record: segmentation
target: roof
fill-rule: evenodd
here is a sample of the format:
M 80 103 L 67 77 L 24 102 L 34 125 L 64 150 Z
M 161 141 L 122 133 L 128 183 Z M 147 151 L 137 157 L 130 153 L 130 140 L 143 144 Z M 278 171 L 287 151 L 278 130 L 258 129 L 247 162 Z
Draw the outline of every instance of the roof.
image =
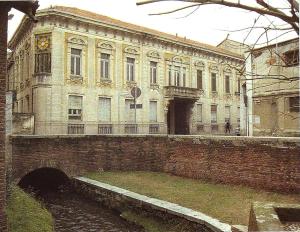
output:
M 253 52 L 263 50 L 274 47 L 277 45 L 277 46 L 281 46 L 295 42 L 298 42 L 299 44 L 299 37 L 298 37 L 284 41 L 276 43 L 261 47 L 253 49 L 252 51 L 255 51 Z
M 48 8 L 44 9 L 37 12 L 38 17 L 39 13 L 53 11 L 60 12 L 68 14 L 75 16 L 80 16 L 84 18 L 102 22 L 109 25 L 116 26 L 122 28 L 131 30 L 156 36 L 171 40 L 175 42 L 179 42 L 191 46 L 193 46 L 221 54 L 222 55 L 234 57 L 240 59 L 244 58 L 235 53 L 229 52 L 223 49 L 196 41 L 177 36 L 166 33 L 156 30 L 141 26 L 129 23 L 122 21 L 106 16 L 73 7 L 59 6 L 55 6 Z

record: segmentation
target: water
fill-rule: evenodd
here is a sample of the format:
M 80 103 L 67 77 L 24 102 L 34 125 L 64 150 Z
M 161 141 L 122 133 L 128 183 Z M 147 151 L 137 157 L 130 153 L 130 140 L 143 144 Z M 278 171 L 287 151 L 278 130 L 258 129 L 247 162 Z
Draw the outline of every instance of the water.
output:
M 98 203 L 85 198 L 82 196 L 71 191 L 65 192 L 54 192 L 43 194 L 42 200 L 45 204 L 46 208 L 51 212 L 55 220 L 55 231 L 58 232 L 142 232 L 145 231 L 141 228 L 128 222 L 122 218 L 115 212 L 111 210 L 105 208 Z

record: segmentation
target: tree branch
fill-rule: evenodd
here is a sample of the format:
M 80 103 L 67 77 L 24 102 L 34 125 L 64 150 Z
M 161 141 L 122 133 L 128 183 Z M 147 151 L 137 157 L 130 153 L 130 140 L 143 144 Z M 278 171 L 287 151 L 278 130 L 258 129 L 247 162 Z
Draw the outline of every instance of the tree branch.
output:
M 242 9 L 250 11 L 255 12 L 262 15 L 268 15 L 276 17 L 281 19 L 291 25 L 297 34 L 299 34 L 299 18 L 296 14 L 292 14 L 292 16 L 287 15 L 283 12 L 272 6 L 268 4 L 263 0 L 258 0 L 256 1 L 258 5 L 262 6 L 263 8 L 251 6 L 249 5 L 241 4 L 240 1 L 236 2 L 232 2 L 224 0 L 172 0 L 175 1 L 197 3 L 203 5 L 211 4 L 222 5 L 230 7 Z M 151 3 L 167 1 L 172 1 L 170 0 L 137 0 L 137 5 L 142 5 Z M 289 0 L 293 2 L 291 5 L 297 9 L 297 5 L 294 0 Z M 189 6 L 184 7 L 188 9 Z M 166 14 L 166 12 L 165 12 L 161 14 Z M 159 15 L 159 12 L 158 14 L 155 15 Z M 180 9 L 176 10 L 177 11 Z

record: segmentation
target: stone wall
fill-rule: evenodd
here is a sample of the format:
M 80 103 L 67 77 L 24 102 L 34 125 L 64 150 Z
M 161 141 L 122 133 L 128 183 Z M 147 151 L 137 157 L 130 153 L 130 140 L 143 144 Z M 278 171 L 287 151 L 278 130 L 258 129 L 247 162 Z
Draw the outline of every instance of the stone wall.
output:
M 200 231 L 205 232 L 231 232 L 231 227 L 229 224 L 223 223 L 200 212 L 195 211 L 191 209 L 183 207 L 179 205 L 165 201 L 149 197 L 107 184 L 83 177 L 73 178 L 72 182 L 75 187 L 74 189 L 81 194 L 106 206 L 122 213 L 123 212 L 128 210 L 137 212 L 137 213 L 157 218 L 161 220 L 174 223 L 174 227 L 179 224 L 185 225 L 185 231 L 194 232 Z
M 7 16 L 8 10 L 4 3 L 0 3 L 0 231 L 6 231 L 6 227 L 4 210 L 6 201 L 6 188 L 5 165 L 5 100 L 6 78 L 6 66 L 7 46 L 6 48 L 7 40 Z
M 174 136 L 158 135 L 154 136 L 101 136 L 12 136 L 13 169 L 13 179 L 17 181 L 30 171 L 43 167 L 52 167 L 60 169 L 70 176 L 78 176 L 90 171 L 107 170 L 131 170 L 162 171 L 181 176 L 221 183 L 250 186 L 259 189 L 264 189 L 281 192 L 300 192 L 300 138 L 270 138 L 222 137 Z

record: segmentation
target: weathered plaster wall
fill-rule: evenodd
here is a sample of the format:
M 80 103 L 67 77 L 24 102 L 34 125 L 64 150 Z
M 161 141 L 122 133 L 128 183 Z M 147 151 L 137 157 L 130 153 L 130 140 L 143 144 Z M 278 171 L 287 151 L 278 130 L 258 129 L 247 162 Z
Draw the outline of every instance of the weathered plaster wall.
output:
M 282 192 L 300 192 L 300 138 L 258 138 L 236 137 L 210 137 L 188 136 L 122 136 L 12 136 L 13 178 L 16 181 L 32 170 L 43 167 L 52 167 L 60 169 L 70 176 L 78 176 L 90 171 L 105 170 L 129 170 L 162 171 L 181 176 L 221 183 L 251 186 L 258 189 L 264 189 Z

